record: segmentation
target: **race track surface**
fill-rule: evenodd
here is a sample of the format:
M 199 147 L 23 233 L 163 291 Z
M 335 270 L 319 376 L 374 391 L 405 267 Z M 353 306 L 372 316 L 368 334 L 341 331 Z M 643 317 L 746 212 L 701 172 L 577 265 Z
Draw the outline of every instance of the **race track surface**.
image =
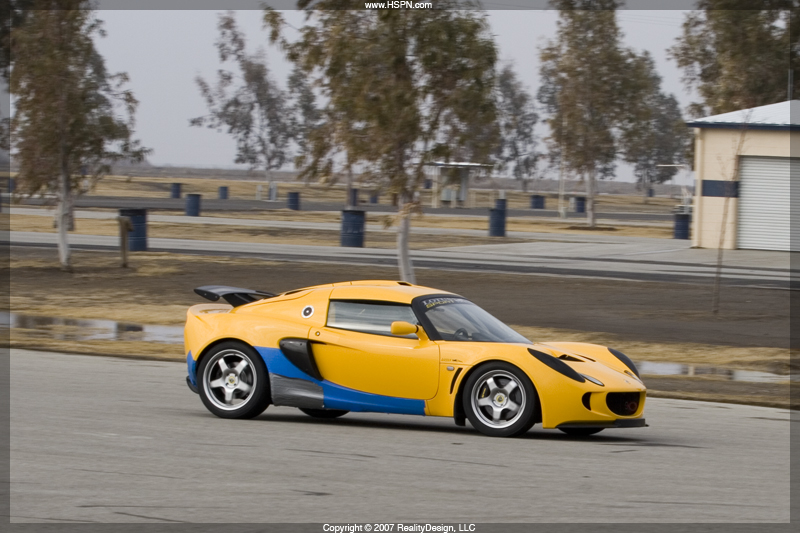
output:
M 184 383 L 185 368 L 182 364 L 12 350 L 11 363 L 11 522 L 350 522 L 785 522 L 789 520 L 789 412 L 779 409 L 650 398 L 645 413 L 651 428 L 606 431 L 583 441 L 536 428 L 519 439 L 491 439 L 446 419 L 374 414 L 351 414 L 334 421 L 315 421 L 295 409 L 271 407 L 255 421 L 229 421 L 213 417 Z

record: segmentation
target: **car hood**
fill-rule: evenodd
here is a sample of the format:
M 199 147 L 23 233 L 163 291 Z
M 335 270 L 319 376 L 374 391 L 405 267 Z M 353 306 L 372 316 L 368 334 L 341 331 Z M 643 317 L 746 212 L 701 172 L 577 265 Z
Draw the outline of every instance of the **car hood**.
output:
M 606 388 L 619 388 L 628 389 L 632 387 L 645 389 L 644 383 L 627 365 L 611 353 L 606 347 L 595 345 L 584 345 L 586 349 L 567 349 L 557 343 L 537 343 L 532 345 L 527 345 L 526 349 L 535 350 L 553 357 L 564 363 L 580 374 L 594 378 L 603 383 Z

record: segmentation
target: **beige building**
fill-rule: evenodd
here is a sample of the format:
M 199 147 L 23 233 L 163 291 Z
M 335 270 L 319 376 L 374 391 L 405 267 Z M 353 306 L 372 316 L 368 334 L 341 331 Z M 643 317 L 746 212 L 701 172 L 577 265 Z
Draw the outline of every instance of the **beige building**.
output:
M 791 204 L 800 209 L 800 100 L 785 102 L 703 118 L 686 124 L 695 129 L 695 170 L 696 184 L 692 224 L 692 245 L 701 248 L 719 248 L 721 239 L 725 249 L 743 249 L 796 251 L 800 249 L 798 235 L 791 235 Z

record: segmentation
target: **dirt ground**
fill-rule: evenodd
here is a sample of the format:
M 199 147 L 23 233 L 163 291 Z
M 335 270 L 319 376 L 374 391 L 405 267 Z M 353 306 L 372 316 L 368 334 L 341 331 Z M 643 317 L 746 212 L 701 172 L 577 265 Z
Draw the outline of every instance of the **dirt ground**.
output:
M 790 371 L 788 352 L 788 292 L 726 287 L 722 294 L 722 311 L 718 316 L 710 313 L 710 290 L 677 284 L 590 280 L 505 274 L 480 274 L 417 269 L 418 283 L 465 295 L 534 341 L 564 341 L 591 342 L 616 347 L 636 360 L 661 361 L 782 373 Z M 132 268 L 120 269 L 116 253 L 79 251 L 74 254 L 75 272 L 67 273 L 57 267 L 55 250 L 13 246 L 11 257 L 11 310 L 28 315 L 104 319 L 146 324 L 182 324 L 187 306 L 203 302 L 191 289 L 204 284 L 227 284 L 279 292 L 310 285 L 357 279 L 396 279 L 396 268 L 278 262 L 249 259 L 149 253 L 132 254 Z M 691 378 L 648 377 L 646 381 L 654 395 L 715 399 L 788 407 L 788 384 L 758 384 Z M 140 342 L 92 341 L 66 343 L 49 339 L 37 331 L 13 330 L 12 346 L 164 359 L 183 359 L 182 346 Z
M 226 240 L 234 242 L 266 242 L 280 244 L 328 245 L 339 240 L 339 230 L 316 230 L 243 226 L 226 226 L 210 224 L 192 224 L 189 232 L 186 224 L 159 222 L 148 220 L 148 236 L 153 237 L 213 240 Z M 485 244 L 503 242 L 523 242 L 515 237 L 488 238 L 488 217 L 445 217 L 432 215 L 416 216 L 412 220 L 411 249 L 432 248 Z M 618 224 L 612 226 L 605 224 L 589 229 L 582 225 L 556 219 L 509 217 L 506 224 L 506 231 L 517 231 L 572 235 L 610 233 L 616 236 L 624 236 L 658 238 L 672 238 L 672 228 L 667 224 L 628 225 Z M 285 221 L 320 222 L 339 224 L 342 216 L 337 212 L 298 212 L 285 209 L 249 213 L 229 212 L 208 212 L 198 219 L 214 217 Z M 11 215 L 11 229 L 17 231 L 55 232 L 52 218 L 48 216 L 26 215 Z M 117 221 L 112 219 L 80 219 L 75 220 L 75 234 L 118 235 L 119 231 Z M 450 235 L 439 236 L 415 233 L 414 227 L 461 229 L 487 231 L 486 237 Z M 395 248 L 395 234 L 365 230 L 365 246 L 378 248 Z M 394 224 L 394 216 L 370 212 L 367 216 L 366 223 L 389 227 Z M 163 211 L 152 214 L 183 215 L 183 212 Z
M 148 238 L 172 238 L 251 243 L 292 244 L 327 246 L 340 243 L 340 230 L 326 230 L 217 225 L 211 224 L 194 224 L 190 226 L 186 224 L 148 221 Z M 410 240 L 410 249 L 425 249 L 498 243 L 496 238 L 458 235 L 432 235 L 412 233 Z M 77 219 L 74 233 L 81 234 L 115 236 L 120 234 L 117 220 L 90 219 Z M 55 232 L 50 217 L 19 215 L 11 215 L 11 227 L 13 231 Z M 365 231 L 365 247 L 391 249 L 396 248 L 396 233 Z M 512 243 L 525 242 L 521 239 L 505 238 L 503 242 Z
M 262 184 L 262 197 L 266 197 L 268 190 L 267 181 L 180 177 L 171 178 L 163 177 L 142 177 L 108 176 L 96 184 L 89 193 L 90 195 L 107 196 L 169 197 L 172 182 L 182 183 L 182 194 L 201 194 L 205 197 L 216 198 L 219 186 L 228 186 L 230 199 L 255 199 L 257 186 Z M 598 195 L 595 201 L 598 211 L 609 211 L 647 213 L 668 213 L 680 201 L 676 199 L 660 197 L 647 199 L 646 204 L 643 197 L 638 195 Z M 284 199 L 289 191 L 300 191 L 304 200 L 311 201 L 344 201 L 346 193 L 344 185 L 306 184 L 299 182 L 278 182 L 279 199 Z M 512 209 L 530 208 L 530 196 L 534 192 L 506 191 L 507 206 Z M 493 207 L 497 192 L 491 189 L 473 189 L 475 207 Z M 425 205 L 431 205 L 431 190 L 420 190 L 420 201 Z M 361 186 L 360 201 L 368 201 L 372 189 Z M 567 193 L 581 195 L 585 192 L 578 184 L 574 183 Z M 391 194 L 384 193 L 379 196 L 379 204 L 391 204 Z M 555 195 L 550 193 L 547 200 L 548 208 L 555 209 L 557 201 Z

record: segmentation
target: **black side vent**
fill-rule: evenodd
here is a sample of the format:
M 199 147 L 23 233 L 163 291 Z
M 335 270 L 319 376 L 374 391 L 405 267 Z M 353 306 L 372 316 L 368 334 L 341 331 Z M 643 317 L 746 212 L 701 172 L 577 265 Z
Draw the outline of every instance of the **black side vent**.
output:
M 586 379 L 560 359 L 539 351 L 528 348 L 529 353 L 532 355 L 545 365 L 567 377 L 581 383 L 585 383 Z
M 404 281 L 398 281 L 397 283 L 398 285 L 407 286 L 412 286 L 412 284 Z
M 450 394 L 452 394 L 456 383 L 459 376 L 463 369 L 460 366 L 455 372 L 454 376 L 451 383 L 450 390 Z
M 558 357 L 558 359 L 567 361 L 580 362 L 584 362 L 584 360 L 576 358 L 572 356 L 566 354 L 562 354 L 562 355 Z

